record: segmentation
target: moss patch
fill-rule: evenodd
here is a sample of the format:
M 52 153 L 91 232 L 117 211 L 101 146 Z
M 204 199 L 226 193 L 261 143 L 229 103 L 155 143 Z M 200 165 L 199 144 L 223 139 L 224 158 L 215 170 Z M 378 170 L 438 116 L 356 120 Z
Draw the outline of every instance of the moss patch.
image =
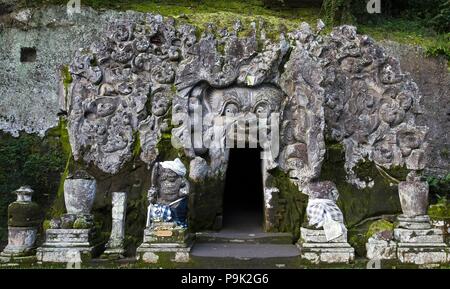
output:
M 287 174 L 276 168 L 275 170 L 271 171 L 268 183 L 270 187 L 275 187 L 279 189 L 279 195 L 274 197 L 276 198 L 272 201 L 278 203 L 273 205 L 279 210 L 273 215 L 273 220 L 268 221 L 274 225 L 274 229 L 268 231 L 291 232 L 297 240 L 300 235 L 300 228 L 303 221 L 304 221 L 308 197 L 300 192 L 297 186 L 292 182 Z
M 189 201 L 189 220 L 190 230 L 194 232 L 206 230 L 215 230 L 220 228 L 220 220 L 218 219 L 222 214 L 223 197 L 225 181 L 223 176 L 221 177 L 209 178 L 201 182 L 195 183 L 191 183 L 191 195 Z
M 369 227 L 369 228 L 366 234 L 366 239 L 368 239 L 374 235 L 374 234 L 385 231 L 392 231 L 394 228 L 394 224 L 386 220 L 380 220 L 373 222 Z
M 361 221 L 370 217 L 377 216 L 384 214 L 393 214 L 400 213 L 401 210 L 397 187 L 393 179 L 385 175 L 371 162 L 361 162 L 354 170 L 360 178 L 364 180 L 373 180 L 374 186 L 370 188 L 359 189 L 346 181 L 346 172 L 344 168 L 345 156 L 343 148 L 341 144 L 327 142 L 327 150 L 321 172 L 320 180 L 328 180 L 333 181 L 336 185 L 340 194 L 338 205 L 343 212 L 346 225 L 350 228 Z M 401 180 L 406 177 L 403 169 L 398 168 L 393 170 L 385 170 L 390 175 L 395 176 L 395 178 Z
M 162 15 L 175 17 L 180 22 L 189 23 L 198 27 L 198 32 L 203 31 L 206 23 L 212 23 L 220 28 L 225 27 L 231 28 L 236 20 L 240 18 L 244 28 L 248 29 L 248 24 L 253 21 L 258 23 L 261 18 L 267 23 L 266 30 L 269 39 L 277 39 L 280 31 L 294 29 L 303 21 L 314 25 L 319 18 L 328 19 L 329 25 L 348 24 L 355 24 L 355 19 L 350 15 L 356 11 L 365 11 L 365 3 L 355 3 L 345 0 L 325 0 L 322 10 L 316 7 L 293 8 L 280 5 L 270 8 L 264 6 L 264 1 L 258 0 L 239 1 L 235 0 L 205 0 L 201 1 L 193 0 L 120 0 L 116 1 L 100 0 L 82 0 L 82 5 L 98 9 L 131 10 L 146 12 L 158 13 Z M 367 21 L 357 26 L 360 32 L 370 35 L 378 40 L 391 40 L 404 43 L 422 46 L 429 55 L 443 55 L 450 60 L 450 47 L 449 34 L 435 32 L 424 22 L 410 17 L 410 20 L 388 17 L 375 22 Z M 19 7 L 37 7 L 50 4 L 61 5 L 67 5 L 67 0 L 38 0 L 34 1 L 20 0 Z M 331 27 L 325 30 L 330 31 Z

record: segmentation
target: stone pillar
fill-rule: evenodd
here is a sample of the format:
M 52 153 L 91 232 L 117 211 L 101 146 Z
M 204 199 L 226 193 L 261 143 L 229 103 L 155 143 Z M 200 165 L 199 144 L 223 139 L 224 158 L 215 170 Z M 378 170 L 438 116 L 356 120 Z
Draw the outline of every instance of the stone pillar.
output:
M 36 255 L 39 262 L 77 263 L 81 260 L 86 260 L 92 257 L 96 244 L 92 244 L 95 238 L 93 229 L 94 225 L 94 221 L 91 212 L 95 197 L 96 191 L 96 180 L 83 171 L 78 171 L 73 175 L 69 176 L 64 183 L 64 196 L 67 213 L 60 218 L 54 219 L 50 222 L 50 229 L 46 230 L 46 238 L 44 243 L 37 251 Z
M 111 234 L 104 253 L 108 258 L 122 258 L 125 251 L 123 246 L 125 234 L 126 203 L 127 199 L 127 194 L 124 192 L 112 192 L 112 225 Z
M 400 261 L 404 263 L 423 264 L 443 263 L 448 262 L 448 246 L 445 244 L 442 230 L 431 226 L 430 219 L 427 214 L 428 202 L 428 192 L 429 190 L 427 182 L 421 181 L 413 170 L 408 176 L 406 181 L 399 184 L 399 193 L 403 214 L 398 217 L 398 225 L 394 232 L 394 239 L 398 242 L 397 249 L 397 256 Z
M 36 203 L 32 202 L 32 198 L 33 190 L 28 186 L 24 186 L 13 192 L 17 194 L 17 200 L 9 205 L 8 210 L 8 244 L 0 254 L 0 262 L 21 261 L 31 261 L 35 259 L 35 242 L 37 233 L 37 229 L 41 221 L 41 212 L 39 207 Z

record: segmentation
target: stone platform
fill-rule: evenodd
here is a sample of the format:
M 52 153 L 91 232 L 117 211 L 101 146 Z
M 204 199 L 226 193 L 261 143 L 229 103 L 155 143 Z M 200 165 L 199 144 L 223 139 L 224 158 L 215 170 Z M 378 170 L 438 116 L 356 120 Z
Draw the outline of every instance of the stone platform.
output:
M 429 216 L 423 215 L 412 217 L 402 215 L 397 218 L 398 224 L 390 238 L 383 239 L 379 236 L 374 236 L 369 239 L 366 245 L 368 259 L 377 259 L 381 260 L 396 259 L 403 263 L 420 265 L 445 263 L 450 261 L 449 247 L 445 243 L 442 229 L 433 227 L 430 222 Z
M 404 263 L 410 263 L 419 265 L 424 264 L 444 263 L 448 262 L 449 254 L 449 249 L 444 240 L 443 230 L 431 227 L 429 216 L 426 215 L 413 217 L 407 217 L 402 215 L 398 217 L 398 227 L 394 231 L 394 238 L 397 242 L 397 256 L 400 261 Z
M 166 222 L 154 223 L 150 228 L 146 228 L 144 231 L 143 243 L 136 249 L 136 258 L 138 260 L 150 263 L 157 263 L 160 258 L 163 254 L 168 254 L 171 256 L 171 260 L 175 262 L 189 262 L 189 256 L 192 246 L 192 238 L 186 229 L 178 227 L 174 223 Z
M 93 232 L 91 229 L 48 229 L 46 232 L 46 240 L 42 246 L 37 249 L 37 253 L 36 255 L 38 262 L 45 262 L 66 263 L 71 262 L 76 263 L 91 258 L 95 248 L 92 244 Z
M 0 263 L 5 263 L 13 261 L 16 262 L 31 262 L 36 260 L 34 242 L 36 238 L 37 229 L 33 227 L 8 227 L 8 244 L 0 254 Z
M 297 246 L 301 253 L 301 258 L 309 261 L 315 264 L 324 263 L 350 263 L 354 261 L 355 256 L 354 249 L 348 244 L 346 234 L 331 241 L 327 241 L 323 230 L 309 229 L 301 227 L 301 236 Z

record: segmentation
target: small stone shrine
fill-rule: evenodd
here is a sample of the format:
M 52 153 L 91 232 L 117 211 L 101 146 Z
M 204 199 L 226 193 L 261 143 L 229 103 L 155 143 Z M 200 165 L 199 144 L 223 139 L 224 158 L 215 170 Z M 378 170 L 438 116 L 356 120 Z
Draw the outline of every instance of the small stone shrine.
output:
M 17 196 L 16 201 L 10 204 L 8 208 L 8 244 L 0 254 L 0 262 L 8 262 L 12 261 L 16 262 L 25 261 L 34 261 L 35 259 L 36 240 L 38 228 L 42 220 L 42 213 L 38 205 L 32 201 L 33 190 L 28 186 L 22 186 L 14 192 Z

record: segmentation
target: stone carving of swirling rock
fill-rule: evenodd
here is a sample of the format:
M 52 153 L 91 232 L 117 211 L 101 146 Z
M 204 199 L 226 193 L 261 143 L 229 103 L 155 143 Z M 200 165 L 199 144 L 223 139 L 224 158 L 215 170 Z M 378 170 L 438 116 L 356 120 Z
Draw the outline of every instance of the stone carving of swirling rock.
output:
M 406 165 L 408 169 L 416 170 L 424 167 L 425 161 L 423 151 L 427 144 L 424 141 L 427 129 L 414 124 L 416 115 L 419 111 L 420 95 L 417 88 L 408 75 L 402 73 L 398 61 L 387 55 L 381 47 L 373 43 L 370 38 L 356 34 L 356 27 L 343 26 L 334 29 L 330 37 L 324 44 L 324 51 L 320 57 L 325 65 L 325 80 L 322 85 L 325 90 L 325 116 L 327 123 L 329 136 L 334 139 L 340 141 L 344 144 L 346 152 L 346 168 L 351 182 L 363 187 L 368 185 L 358 179 L 353 170 L 358 161 L 365 159 L 372 160 L 377 164 L 387 168 Z
M 368 159 L 385 168 L 404 165 L 413 170 L 425 167 L 424 151 L 427 128 L 415 125 L 415 117 L 420 111 L 420 95 L 414 82 L 400 70 L 399 62 L 388 55 L 367 36 L 358 35 L 352 26 L 336 27 L 330 35 L 322 36 L 320 30 L 314 31 L 305 23 L 288 35 L 281 34 L 278 42 L 266 38 L 263 26 L 252 23 L 250 33 L 244 37 L 237 37 L 242 24 L 237 22 L 232 31 L 225 29 L 218 30 L 210 24 L 198 40 L 195 27 L 188 25 L 175 26 L 174 20 L 151 14 L 125 13 L 123 19 L 114 20 L 97 43 L 93 43 L 89 49 L 79 51 L 69 69 L 73 77 L 69 95 L 69 135 L 74 157 L 94 164 L 106 173 L 115 174 L 133 157 L 132 152 L 138 137 L 141 148 L 140 159 L 150 165 L 158 158 L 157 144 L 163 134 L 171 132 L 173 146 L 179 149 L 183 148 L 190 159 L 209 153 L 208 174 L 223 173 L 226 168 L 226 151 L 222 148 L 205 146 L 216 137 L 223 139 L 220 130 L 226 127 L 217 123 L 217 119 L 227 114 L 245 113 L 258 115 L 279 113 L 279 128 L 280 134 L 279 153 L 265 165 L 271 169 L 279 166 L 301 188 L 319 177 L 325 151 L 325 136 L 344 144 L 349 181 L 363 187 L 368 185 L 358 179 L 353 169 L 359 160 Z M 197 124 L 191 112 L 200 106 L 203 110 L 200 146 L 194 146 L 190 128 Z

